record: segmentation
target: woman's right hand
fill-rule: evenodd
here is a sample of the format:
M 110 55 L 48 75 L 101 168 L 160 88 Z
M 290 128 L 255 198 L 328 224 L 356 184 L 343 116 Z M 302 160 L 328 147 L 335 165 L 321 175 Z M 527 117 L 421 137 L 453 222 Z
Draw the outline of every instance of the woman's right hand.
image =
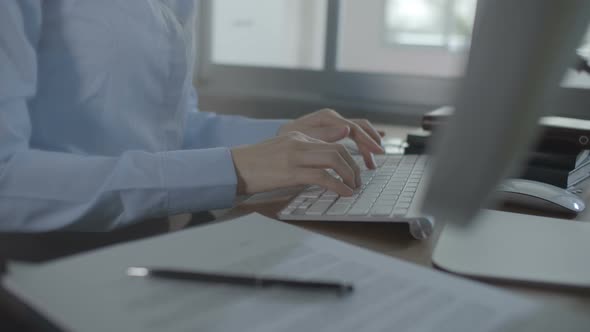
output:
M 241 146 L 231 149 L 232 156 L 238 179 L 238 194 L 251 194 L 298 185 L 318 185 L 343 196 L 351 196 L 354 189 L 361 186 L 360 169 L 348 151 L 342 144 L 328 143 L 309 137 L 299 132 L 291 132 L 254 145 Z M 331 169 L 343 179 L 341 180 L 330 174 L 326 169 Z

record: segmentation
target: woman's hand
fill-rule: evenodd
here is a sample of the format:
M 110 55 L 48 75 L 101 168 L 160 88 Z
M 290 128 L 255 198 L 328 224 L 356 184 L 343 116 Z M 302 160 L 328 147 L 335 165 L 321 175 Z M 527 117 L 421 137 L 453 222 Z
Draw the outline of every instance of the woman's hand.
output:
M 300 132 L 291 132 L 257 144 L 238 147 L 231 149 L 233 159 L 238 179 L 238 194 L 252 194 L 292 186 L 314 184 L 335 192 L 342 196 L 351 196 L 354 189 L 361 185 L 360 169 L 344 146 L 340 144 L 328 143 L 312 138 Z M 337 179 L 325 169 L 332 169 L 342 180 Z
M 288 132 L 297 131 L 305 134 L 308 136 L 328 142 L 335 142 L 346 137 L 349 137 L 356 142 L 360 153 L 361 153 L 368 168 L 374 169 L 376 167 L 373 155 L 374 153 L 381 154 L 385 152 L 381 145 L 381 137 L 385 134 L 376 130 L 369 121 L 362 119 L 355 119 L 349 120 L 344 118 L 334 110 L 328 109 L 323 109 L 287 123 L 281 127 L 278 134 L 281 135 Z

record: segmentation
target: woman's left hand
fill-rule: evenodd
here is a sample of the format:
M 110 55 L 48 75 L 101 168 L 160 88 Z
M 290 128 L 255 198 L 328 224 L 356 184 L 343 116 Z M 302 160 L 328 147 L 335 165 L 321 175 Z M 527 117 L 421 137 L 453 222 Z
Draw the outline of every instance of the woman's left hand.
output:
M 360 119 L 346 119 L 335 111 L 330 109 L 323 109 L 289 122 L 280 128 L 278 134 L 283 135 L 295 131 L 301 132 L 311 137 L 327 142 L 335 142 L 344 138 L 349 137 L 357 144 L 358 149 L 364 160 L 368 168 L 372 169 L 377 168 L 372 154 L 382 154 L 385 152 L 381 145 L 381 138 L 385 134 L 376 130 L 368 120 Z

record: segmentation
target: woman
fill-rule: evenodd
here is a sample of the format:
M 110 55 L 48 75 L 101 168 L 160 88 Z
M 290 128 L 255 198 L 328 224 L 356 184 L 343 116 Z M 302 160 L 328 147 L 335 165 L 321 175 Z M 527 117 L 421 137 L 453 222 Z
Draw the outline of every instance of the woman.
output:
M 382 153 L 379 135 L 367 121 L 347 120 L 330 110 L 322 110 L 293 121 L 257 120 L 198 112 L 191 76 L 194 52 L 192 33 L 194 29 L 193 0 L 3 0 L 0 6 L 0 231 L 83 230 L 108 230 L 143 219 L 231 206 L 237 194 L 249 194 L 302 184 L 318 184 L 343 195 L 350 195 L 360 182 L 358 167 L 340 144 L 327 143 L 349 136 L 357 142 L 368 166 L 373 168 L 372 153 Z M 343 180 L 328 175 L 326 168 L 334 169 Z

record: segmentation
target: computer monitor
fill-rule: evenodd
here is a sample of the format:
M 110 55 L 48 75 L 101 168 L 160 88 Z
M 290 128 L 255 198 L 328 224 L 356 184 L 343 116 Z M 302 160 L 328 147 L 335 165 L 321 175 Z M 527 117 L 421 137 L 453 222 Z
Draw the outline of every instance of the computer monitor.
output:
M 583 37 L 590 21 L 590 0 L 479 0 L 470 53 L 465 74 L 458 92 L 454 115 L 434 144 L 432 172 L 422 209 L 425 214 L 433 216 L 436 221 L 465 224 L 472 219 L 487 201 L 493 189 L 501 179 L 515 172 L 523 160 L 526 150 L 530 148 L 536 133 L 538 119 L 543 115 L 551 113 L 550 105 L 554 105 L 564 73 L 575 61 L 576 49 Z

